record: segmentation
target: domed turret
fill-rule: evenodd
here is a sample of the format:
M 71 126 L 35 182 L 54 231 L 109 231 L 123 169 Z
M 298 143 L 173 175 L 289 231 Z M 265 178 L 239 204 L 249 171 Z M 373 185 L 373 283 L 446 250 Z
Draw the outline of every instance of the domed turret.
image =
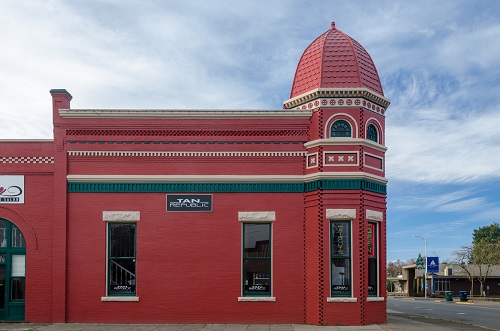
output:
M 355 40 L 336 28 L 335 23 L 331 22 L 331 28 L 320 36 L 309 45 L 304 52 L 298 64 L 290 95 L 291 99 L 315 89 L 322 88 L 367 88 L 383 97 L 383 91 L 376 68 L 368 52 Z

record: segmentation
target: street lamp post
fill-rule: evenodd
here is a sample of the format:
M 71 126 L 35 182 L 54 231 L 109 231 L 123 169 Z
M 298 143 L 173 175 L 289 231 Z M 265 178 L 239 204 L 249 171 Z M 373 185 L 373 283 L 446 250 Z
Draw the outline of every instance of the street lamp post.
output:
M 416 237 L 421 239 L 424 240 L 424 248 L 425 264 L 424 283 L 424 296 L 426 300 L 427 298 L 427 277 L 426 279 L 427 273 L 427 238 L 422 237 L 417 235 L 413 235 L 413 237 Z

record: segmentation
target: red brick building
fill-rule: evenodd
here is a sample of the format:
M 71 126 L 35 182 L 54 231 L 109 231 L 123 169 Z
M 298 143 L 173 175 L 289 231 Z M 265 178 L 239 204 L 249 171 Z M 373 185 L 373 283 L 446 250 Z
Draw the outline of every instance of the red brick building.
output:
M 0 142 L 0 320 L 24 320 L 32 322 L 165 323 L 292 323 L 360 325 L 386 322 L 385 280 L 386 246 L 385 112 L 390 102 L 384 96 L 375 65 L 363 47 L 332 24 L 331 28 L 311 43 L 299 61 L 290 96 L 282 110 L 127 110 L 71 109 L 72 96 L 65 90 L 52 90 L 54 140 L 4 140 Z

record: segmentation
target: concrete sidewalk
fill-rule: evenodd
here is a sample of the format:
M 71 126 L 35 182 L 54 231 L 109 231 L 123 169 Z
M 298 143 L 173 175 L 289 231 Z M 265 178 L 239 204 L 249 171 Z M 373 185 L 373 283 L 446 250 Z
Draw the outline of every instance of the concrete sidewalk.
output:
M 135 324 L 79 324 L 75 323 L 61 324 L 40 324 L 18 323 L 0 323 L 0 330 L 21 331 L 35 330 L 40 331 L 306 331 L 353 330 L 422 330 L 439 331 L 462 330 L 486 330 L 485 328 L 477 327 L 471 325 L 410 315 L 394 312 L 388 312 L 388 323 L 381 325 L 353 326 L 322 326 L 287 324 L 266 325 L 228 324 L 143 324 L 139 325 Z

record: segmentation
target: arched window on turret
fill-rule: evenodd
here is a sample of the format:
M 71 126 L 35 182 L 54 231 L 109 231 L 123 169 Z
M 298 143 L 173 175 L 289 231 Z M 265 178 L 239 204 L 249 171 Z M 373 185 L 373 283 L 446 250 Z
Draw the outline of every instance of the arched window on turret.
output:
M 351 127 L 349 123 L 347 121 L 343 120 L 339 120 L 334 122 L 331 128 L 331 137 L 351 137 Z
M 367 130 L 367 139 L 376 142 L 378 142 L 378 132 L 376 126 L 372 124 L 369 124 Z

